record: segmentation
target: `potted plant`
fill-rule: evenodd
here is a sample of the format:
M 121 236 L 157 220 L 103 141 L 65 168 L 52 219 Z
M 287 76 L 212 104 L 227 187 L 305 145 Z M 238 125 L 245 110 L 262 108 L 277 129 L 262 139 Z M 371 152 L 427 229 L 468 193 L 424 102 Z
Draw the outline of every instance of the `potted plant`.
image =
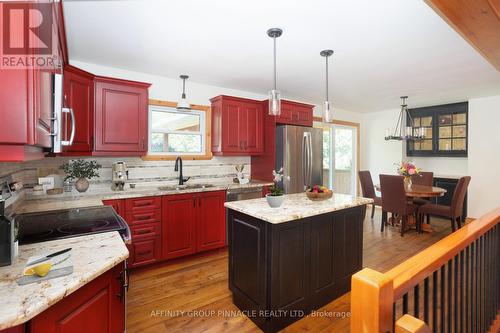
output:
M 266 199 L 270 207 L 275 208 L 277 208 L 281 206 L 283 202 L 284 198 L 283 191 L 282 189 L 278 187 L 278 183 L 282 180 L 283 174 L 283 168 L 279 168 L 281 169 L 278 171 L 273 170 L 272 175 L 273 173 L 274 180 L 273 178 L 274 186 L 269 189 L 270 193 L 266 194 Z
M 75 183 L 75 187 L 78 192 L 84 192 L 88 189 L 89 185 L 89 179 L 99 177 L 98 171 L 102 166 L 95 161 L 84 160 L 80 159 L 71 160 L 64 164 L 59 167 L 67 174 L 64 180 L 72 180 L 76 179 Z
M 410 189 L 412 185 L 411 176 L 415 175 L 419 175 L 421 170 L 416 167 L 413 163 L 404 161 L 399 164 L 396 165 L 398 165 L 398 169 L 397 170 L 398 174 L 404 177 L 404 182 L 406 189 Z

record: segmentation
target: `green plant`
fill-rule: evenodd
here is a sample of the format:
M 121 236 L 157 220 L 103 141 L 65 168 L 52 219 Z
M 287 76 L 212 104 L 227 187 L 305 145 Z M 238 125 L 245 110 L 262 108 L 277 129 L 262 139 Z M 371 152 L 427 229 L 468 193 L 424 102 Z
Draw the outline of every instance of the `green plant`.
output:
M 269 189 L 271 197 L 272 196 L 279 196 L 283 195 L 283 191 L 282 189 L 278 187 L 278 183 L 282 180 L 283 174 L 283 168 L 279 168 L 281 169 L 277 171 L 273 170 L 272 175 L 273 173 L 274 180 L 273 178 L 274 186 Z
M 69 180 L 82 178 L 89 179 L 99 177 L 98 171 L 102 166 L 95 161 L 91 161 L 79 159 L 71 160 L 64 164 L 60 166 L 60 169 L 64 171 L 67 175 L 64 180 Z

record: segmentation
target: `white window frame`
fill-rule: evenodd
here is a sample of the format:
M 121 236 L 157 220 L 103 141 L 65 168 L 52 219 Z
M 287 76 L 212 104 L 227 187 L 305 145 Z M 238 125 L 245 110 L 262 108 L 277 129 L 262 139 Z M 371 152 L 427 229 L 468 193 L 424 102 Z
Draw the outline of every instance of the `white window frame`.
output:
M 182 111 L 177 110 L 176 108 L 163 106 L 149 105 L 148 114 L 148 155 L 152 155 L 157 156 L 161 155 L 166 156 L 204 156 L 206 153 L 206 112 L 198 110 Z M 201 152 L 197 153 L 189 152 L 153 152 L 151 148 L 152 140 L 152 111 L 161 112 L 165 112 L 182 114 L 191 115 L 198 115 L 200 118 L 200 131 L 198 132 L 175 131 L 159 130 L 155 130 L 155 133 L 180 134 L 199 134 L 201 137 Z

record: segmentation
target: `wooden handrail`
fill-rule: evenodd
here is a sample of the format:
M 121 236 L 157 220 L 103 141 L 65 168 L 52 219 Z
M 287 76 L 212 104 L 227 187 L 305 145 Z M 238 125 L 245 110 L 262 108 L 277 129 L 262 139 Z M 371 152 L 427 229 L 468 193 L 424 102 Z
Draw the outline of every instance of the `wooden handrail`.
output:
M 410 315 L 406 314 L 396 321 L 395 328 L 395 333 L 430 333 L 431 331 L 429 327 L 421 320 Z
M 446 263 L 474 241 L 498 223 L 500 222 L 500 206 L 492 211 L 468 224 L 441 240 L 430 246 L 384 274 L 393 281 L 394 294 L 394 298 L 397 299 L 401 297 L 413 287 Z
M 351 301 L 351 332 L 374 332 L 393 332 L 392 320 L 393 310 L 393 303 L 441 267 L 467 247 L 486 233 L 500 222 L 500 206 L 485 215 L 464 226 L 460 229 L 409 259 L 385 273 L 381 273 L 368 268 L 363 269 L 352 276 Z M 400 323 L 399 332 L 426 332 L 427 326 L 418 324 L 419 322 L 405 316 Z M 412 324 L 417 330 L 404 331 L 405 327 L 411 327 Z

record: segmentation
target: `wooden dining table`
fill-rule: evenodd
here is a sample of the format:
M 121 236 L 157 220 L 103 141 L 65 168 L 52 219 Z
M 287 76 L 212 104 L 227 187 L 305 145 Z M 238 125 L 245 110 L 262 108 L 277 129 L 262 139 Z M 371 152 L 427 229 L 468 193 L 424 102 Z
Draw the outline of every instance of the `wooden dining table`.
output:
M 444 195 L 447 191 L 446 189 L 438 187 L 433 186 L 419 185 L 413 184 L 409 188 L 405 186 L 405 193 L 408 198 L 423 198 L 440 197 Z M 380 191 L 380 185 L 378 184 L 374 186 L 377 191 Z
M 412 184 L 409 188 L 405 186 L 405 193 L 408 200 L 410 201 L 414 198 L 429 198 L 440 197 L 444 195 L 447 191 L 446 189 L 438 187 L 432 186 Z M 429 233 L 432 232 L 432 228 L 429 225 L 422 223 L 421 228 L 422 226 L 422 231 Z M 378 184 L 374 186 L 377 191 L 380 191 L 380 185 Z

